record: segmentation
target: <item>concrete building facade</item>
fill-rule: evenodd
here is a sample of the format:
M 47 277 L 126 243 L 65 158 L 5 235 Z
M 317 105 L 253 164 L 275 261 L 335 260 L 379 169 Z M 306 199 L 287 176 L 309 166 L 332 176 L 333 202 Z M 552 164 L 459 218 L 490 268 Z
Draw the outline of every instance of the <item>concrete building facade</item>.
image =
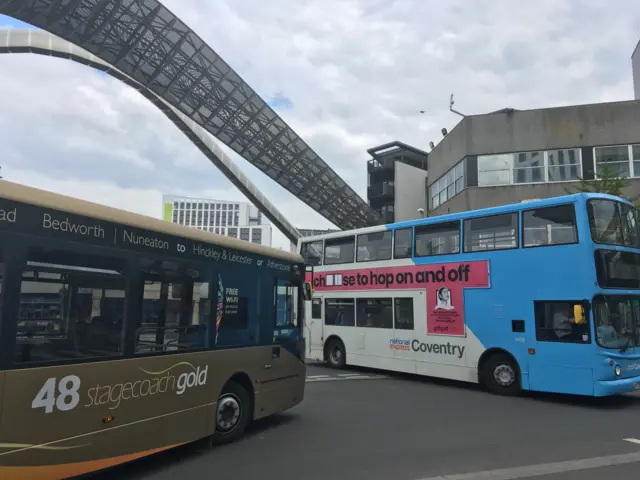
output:
M 272 245 L 272 226 L 255 206 L 247 202 L 214 200 L 214 199 L 182 197 L 169 195 L 163 195 L 163 216 L 166 221 L 214 233 L 268 246 Z
M 390 223 L 418 218 L 418 209 L 424 209 L 426 203 L 427 153 L 414 147 L 396 141 L 366 150 L 372 156 L 367 165 L 368 182 L 367 197 L 368 203 L 379 216 L 381 224 Z
M 580 179 L 592 179 L 606 162 L 618 175 L 631 178 L 630 195 L 640 194 L 640 100 L 520 111 L 507 109 L 484 115 L 476 115 L 463 118 L 428 155 L 429 175 L 427 191 L 428 214 L 432 216 L 518 202 L 529 199 L 553 197 L 568 193 Z

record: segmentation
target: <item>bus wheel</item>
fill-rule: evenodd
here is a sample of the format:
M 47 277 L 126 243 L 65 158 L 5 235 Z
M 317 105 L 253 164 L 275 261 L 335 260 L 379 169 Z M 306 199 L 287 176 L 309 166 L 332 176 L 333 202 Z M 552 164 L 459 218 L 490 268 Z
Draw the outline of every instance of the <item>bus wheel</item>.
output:
M 344 345 L 342 341 L 338 339 L 334 338 L 328 344 L 326 348 L 326 358 L 328 362 L 330 367 L 338 369 L 344 368 L 346 364 L 346 353 Z
M 213 437 L 214 443 L 219 444 L 233 442 L 242 436 L 251 418 L 251 401 L 249 393 L 240 385 L 232 381 L 225 386 L 223 392 L 220 396 L 217 403 L 215 419 L 216 425 L 216 430 Z
M 493 393 L 500 395 L 518 395 L 521 391 L 521 384 L 519 376 L 519 368 L 512 358 L 504 354 L 497 354 L 490 357 L 485 363 L 483 368 L 482 379 L 485 386 Z

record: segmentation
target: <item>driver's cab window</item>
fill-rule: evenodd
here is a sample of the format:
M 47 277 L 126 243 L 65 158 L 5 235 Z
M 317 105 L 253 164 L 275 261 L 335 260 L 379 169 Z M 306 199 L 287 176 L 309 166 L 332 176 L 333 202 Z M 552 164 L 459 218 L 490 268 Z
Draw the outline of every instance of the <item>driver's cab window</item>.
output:
M 275 298 L 275 307 L 276 312 L 275 325 L 277 329 L 288 328 L 294 328 L 298 326 L 297 310 L 298 292 L 298 286 L 286 280 L 277 280 L 274 292 Z
M 537 341 L 568 343 L 591 343 L 590 335 L 589 320 L 587 312 L 585 312 L 582 319 L 578 318 L 576 321 L 575 307 L 582 307 L 582 301 L 547 301 L 543 302 L 535 302 L 536 337 Z

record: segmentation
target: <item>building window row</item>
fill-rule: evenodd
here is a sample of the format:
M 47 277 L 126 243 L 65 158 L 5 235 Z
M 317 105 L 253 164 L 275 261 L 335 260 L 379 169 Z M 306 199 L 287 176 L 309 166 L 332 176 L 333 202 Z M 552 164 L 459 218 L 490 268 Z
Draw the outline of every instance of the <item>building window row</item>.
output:
M 437 207 L 449 199 L 461 192 L 465 187 L 465 179 L 464 160 L 462 160 L 448 171 L 429 187 L 430 209 L 438 208 Z
M 172 203 L 175 210 L 216 210 L 231 211 L 240 209 L 240 205 L 236 204 L 201 202 L 183 202 L 176 201 Z
M 579 148 L 567 149 L 478 156 L 478 186 L 486 186 L 543 183 L 579 180 L 582 176 L 581 152 Z

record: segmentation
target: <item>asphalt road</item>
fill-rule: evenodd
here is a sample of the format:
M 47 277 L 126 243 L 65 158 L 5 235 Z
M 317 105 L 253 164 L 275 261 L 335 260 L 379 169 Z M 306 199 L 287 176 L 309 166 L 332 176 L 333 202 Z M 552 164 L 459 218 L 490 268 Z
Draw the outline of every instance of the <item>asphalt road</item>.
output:
M 473 386 L 418 377 L 389 375 L 365 370 L 338 372 L 310 365 L 305 402 L 289 412 L 257 423 L 244 439 L 237 443 L 203 451 L 194 446 L 187 446 L 124 466 L 93 478 L 163 480 L 212 478 L 220 475 L 238 480 L 259 478 L 263 480 L 451 480 L 536 478 L 546 480 L 640 479 L 640 397 L 631 395 L 602 400 L 538 394 L 514 398 L 492 396 Z

